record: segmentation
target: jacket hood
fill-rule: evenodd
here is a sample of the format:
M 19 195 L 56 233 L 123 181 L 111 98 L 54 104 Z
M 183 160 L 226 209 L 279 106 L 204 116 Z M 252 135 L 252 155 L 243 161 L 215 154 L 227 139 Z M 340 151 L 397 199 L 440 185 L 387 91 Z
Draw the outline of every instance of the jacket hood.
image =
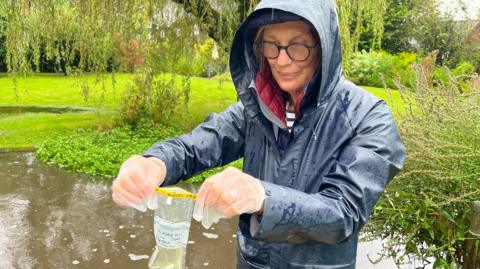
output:
M 328 98 L 343 79 L 341 64 L 341 47 L 338 21 L 335 3 L 331 0 L 303 0 L 299 1 L 285 0 L 264 0 L 259 3 L 256 8 L 248 17 L 236 32 L 231 49 L 230 60 L 230 67 L 231 75 L 240 99 L 248 112 L 252 113 L 258 107 L 249 88 L 258 70 L 258 65 L 253 48 L 253 44 L 256 32 L 260 26 L 301 19 L 312 25 L 317 32 L 320 42 L 321 50 L 318 68 L 308 86 L 301 107 L 315 99 L 318 106 L 326 102 Z

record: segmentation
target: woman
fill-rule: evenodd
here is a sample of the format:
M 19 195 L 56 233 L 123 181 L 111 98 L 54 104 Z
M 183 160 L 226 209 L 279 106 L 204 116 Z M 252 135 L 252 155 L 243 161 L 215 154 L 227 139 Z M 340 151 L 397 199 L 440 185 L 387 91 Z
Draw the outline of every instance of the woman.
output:
M 114 200 L 121 205 L 129 205 L 141 210 L 154 207 L 153 188 L 159 185 L 170 185 L 206 169 L 227 164 L 244 156 L 243 171 L 230 167 L 207 179 L 200 188 L 193 216 L 207 226 L 221 218 L 239 215 L 238 244 L 238 268 L 354 268 L 359 229 L 365 224 L 372 209 L 387 184 L 402 167 L 405 153 L 391 114 L 385 102 L 366 92 L 344 79 L 341 68 L 341 53 L 339 29 L 334 4 L 329 0 L 289 1 L 272 0 L 261 2 L 236 33 L 231 50 L 230 70 L 240 100 L 219 114 L 212 114 L 190 133 L 156 144 L 142 156 L 133 156 L 124 163 L 112 187 Z

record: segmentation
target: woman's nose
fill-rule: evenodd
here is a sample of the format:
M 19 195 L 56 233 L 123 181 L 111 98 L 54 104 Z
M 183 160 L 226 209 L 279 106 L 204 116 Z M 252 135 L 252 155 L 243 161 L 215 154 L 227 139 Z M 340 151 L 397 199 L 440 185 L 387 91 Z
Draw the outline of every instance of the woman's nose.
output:
M 291 60 L 286 51 L 286 49 L 281 49 L 279 53 L 279 55 L 277 59 L 277 64 L 280 65 L 287 65 L 291 63 Z

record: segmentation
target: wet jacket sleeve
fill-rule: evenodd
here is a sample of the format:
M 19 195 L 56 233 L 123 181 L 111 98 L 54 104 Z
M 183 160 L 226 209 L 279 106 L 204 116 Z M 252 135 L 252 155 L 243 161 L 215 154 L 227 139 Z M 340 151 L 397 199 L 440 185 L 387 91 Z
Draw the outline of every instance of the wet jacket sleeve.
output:
M 181 180 L 188 178 L 207 169 L 227 164 L 243 156 L 244 144 L 244 131 L 245 127 L 243 106 L 239 101 L 229 107 L 220 114 L 212 113 L 206 118 L 204 122 L 191 131 L 190 133 L 155 144 L 142 155 L 148 157 L 154 156 L 165 162 L 167 169 L 166 179 L 162 185 L 169 185 L 174 184 Z
M 354 130 L 351 138 L 341 151 L 329 173 L 324 176 L 318 193 L 309 194 L 286 187 L 262 181 L 266 194 L 263 216 L 259 222 L 255 214 L 251 219 L 255 227 L 250 227 L 250 232 L 254 238 L 273 242 L 281 242 L 302 243 L 311 240 L 327 243 L 338 243 L 347 239 L 361 228 L 365 224 L 372 209 L 382 193 L 388 182 L 402 167 L 405 153 L 405 149 L 401 141 L 391 114 L 385 103 L 379 102 L 363 119 Z

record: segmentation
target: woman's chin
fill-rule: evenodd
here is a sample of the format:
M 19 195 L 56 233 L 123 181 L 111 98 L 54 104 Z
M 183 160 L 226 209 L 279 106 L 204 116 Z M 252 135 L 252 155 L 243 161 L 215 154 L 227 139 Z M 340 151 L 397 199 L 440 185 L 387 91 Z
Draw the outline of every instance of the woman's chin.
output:
M 291 92 L 295 92 L 300 91 L 298 90 L 302 88 L 298 85 L 298 83 L 291 83 L 280 82 L 279 85 L 282 90 L 289 93 Z

